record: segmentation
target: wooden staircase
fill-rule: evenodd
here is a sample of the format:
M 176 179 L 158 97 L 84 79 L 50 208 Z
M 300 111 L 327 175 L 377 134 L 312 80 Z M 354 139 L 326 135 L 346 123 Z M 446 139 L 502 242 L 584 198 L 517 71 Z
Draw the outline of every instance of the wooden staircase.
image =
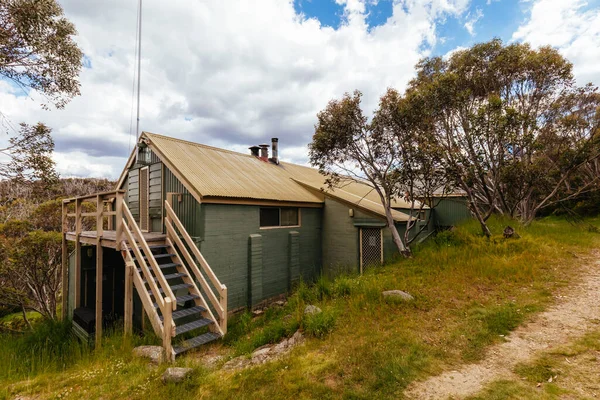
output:
M 178 355 L 184 352 L 223 337 L 227 330 L 227 289 L 218 279 L 175 214 L 170 204 L 171 194 L 165 202 L 166 216 L 165 220 L 166 236 L 164 243 L 149 245 L 144 239 L 143 235 L 126 204 L 122 204 L 122 225 L 123 237 L 120 248 L 126 267 L 125 332 L 131 332 L 132 298 L 131 288 L 135 287 L 154 331 L 162 340 L 167 359 L 171 361 Z

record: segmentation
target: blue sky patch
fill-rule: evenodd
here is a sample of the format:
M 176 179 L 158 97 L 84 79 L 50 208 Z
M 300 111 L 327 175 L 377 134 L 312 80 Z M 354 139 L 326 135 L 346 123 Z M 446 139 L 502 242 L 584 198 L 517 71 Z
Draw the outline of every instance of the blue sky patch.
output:
M 82 60 L 82 64 L 84 68 L 91 69 L 92 67 L 92 62 L 90 57 L 86 55 L 84 55 Z
M 385 24 L 388 18 L 392 16 L 393 12 L 393 0 L 380 0 L 376 3 L 368 3 L 366 9 L 368 15 L 366 21 L 370 29 L 377 26 Z
M 336 3 L 335 0 L 294 0 L 294 6 L 296 13 L 305 15 L 308 18 L 314 18 L 318 19 L 322 26 L 332 27 L 336 29 L 339 27 L 342 21 L 344 13 L 344 7 Z
M 436 28 L 437 41 L 431 50 L 434 55 L 442 55 L 460 46 L 469 47 L 476 43 L 487 41 L 497 36 L 506 42 L 510 41 L 513 33 L 526 18 L 531 4 L 520 0 L 472 0 L 468 9 L 461 16 L 445 16 L 437 21 Z M 294 0 L 294 7 L 297 13 L 302 14 L 308 18 L 315 18 L 320 21 L 321 25 L 337 29 L 344 22 L 344 5 L 337 4 L 335 0 Z M 366 1 L 367 22 L 369 29 L 382 25 L 392 16 L 394 0 Z M 465 26 L 468 21 L 474 20 L 471 33 Z M 600 3 L 600 0 L 591 0 L 585 7 L 590 7 L 590 3 Z M 479 18 L 475 18 L 478 13 L 482 14 Z

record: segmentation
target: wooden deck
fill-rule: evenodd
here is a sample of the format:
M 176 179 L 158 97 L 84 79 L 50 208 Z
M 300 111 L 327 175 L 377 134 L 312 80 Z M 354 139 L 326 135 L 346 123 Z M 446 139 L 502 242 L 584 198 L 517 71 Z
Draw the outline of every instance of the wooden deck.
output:
M 115 248 L 117 247 L 116 238 L 116 231 L 112 230 L 104 230 L 102 233 L 102 238 L 101 243 L 102 247 Z M 82 231 L 79 237 L 79 242 L 87 244 L 96 245 L 97 243 L 97 231 Z M 157 242 L 161 243 L 165 241 L 166 235 L 161 233 L 151 232 L 143 233 L 144 238 L 149 245 Z M 67 240 L 72 241 L 77 241 L 75 232 L 67 232 L 66 235 Z

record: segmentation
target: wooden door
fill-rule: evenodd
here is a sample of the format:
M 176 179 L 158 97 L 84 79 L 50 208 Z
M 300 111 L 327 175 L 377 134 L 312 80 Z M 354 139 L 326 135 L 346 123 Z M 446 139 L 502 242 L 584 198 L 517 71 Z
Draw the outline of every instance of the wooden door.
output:
M 361 274 L 364 267 L 383 264 L 383 251 L 382 228 L 360 228 L 360 262 Z
M 140 229 L 145 232 L 149 231 L 149 177 L 149 173 L 148 166 L 140 169 L 139 183 L 139 187 L 140 215 Z

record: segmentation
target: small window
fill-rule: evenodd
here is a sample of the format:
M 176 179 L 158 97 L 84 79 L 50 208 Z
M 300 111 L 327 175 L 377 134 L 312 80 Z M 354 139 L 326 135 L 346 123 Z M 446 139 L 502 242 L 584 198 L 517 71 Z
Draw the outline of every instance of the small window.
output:
M 281 226 L 295 226 L 299 225 L 298 216 L 298 208 L 281 208 Z
M 299 209 L 291 207 L 262 207 L 260 210 L 260 227 L 274 227 L 299 226 Z

